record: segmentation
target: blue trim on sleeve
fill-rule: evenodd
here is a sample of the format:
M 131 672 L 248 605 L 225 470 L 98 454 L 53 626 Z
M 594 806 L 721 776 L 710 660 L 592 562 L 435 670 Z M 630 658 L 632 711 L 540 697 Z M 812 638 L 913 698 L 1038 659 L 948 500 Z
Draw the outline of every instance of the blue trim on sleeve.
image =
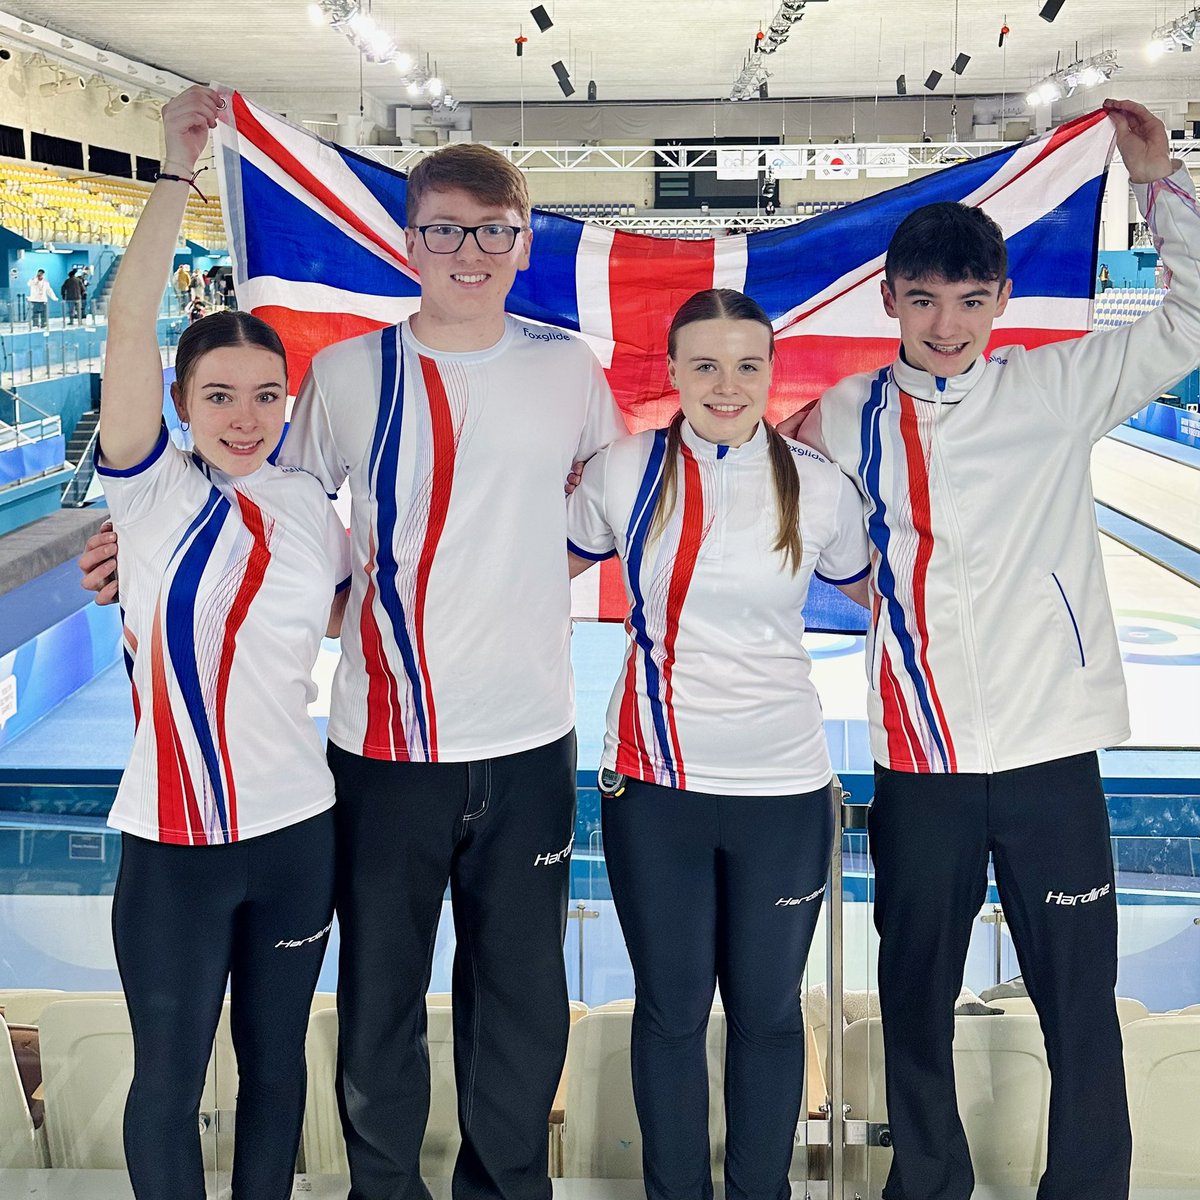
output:
M 870 568 L 869 564 L 857 573 L 844 579 L 837 579 L 826 576 L 819 572 L 814 570 L 815 577 L 828 584 L 835 586 L 844 586 L 858 581 L 864 578 L 869 574 Z
M 567 543 L 569 551 L 579 557 L 583 558 L 596 562 L 604 561 L 616 556 L 616 550 L 611 550 L 604 553 L 593 553 L 578 546 L 568 538 Z
M 154 447 L 143 461 L 128 469 L 118 469 L 105 467 L 101 461 L 103 454 L 102 448 L 97 441 L 97 452 L 95 458 L 95 468 L 97 473 L 103 476 L 118 478 L 126 478 L 136 476 L 151 467 L 161 456 L 165 450 L 169 440 L 165 423 L 160 428 L 159 436 Z
M 339 594 L 348 588 L 351 583 L 351 576 L 347 575 L 340 583 L 338 583 L 335 589 L 335 594 Z

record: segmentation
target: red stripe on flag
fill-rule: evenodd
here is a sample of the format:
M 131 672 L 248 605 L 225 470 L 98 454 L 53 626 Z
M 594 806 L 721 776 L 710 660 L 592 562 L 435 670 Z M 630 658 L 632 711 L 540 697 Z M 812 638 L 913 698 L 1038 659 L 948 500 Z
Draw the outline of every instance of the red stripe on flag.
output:
M 711 240 L 691 241 L 652 238 L 615 231 L 608 257 L 609 302 L 615 347 L 608 375 L 610 385 L 622 409 L 652 407 L 646 418 L 655 425 L 665 425 L 678 407 L 677 397 L 668 380 L 666 349 L 668 328 L 677 309 L 695 292 L 713 287 L 715 243 Z
M 262 305 L 252 310 L 253 314 L 272 326 L 283 340 L 287 354 L 287 365 L 290 384 L 289 389 L 294 395 L 314 355 L 331 344 L 388 327 L 388 322 L 343 313 L 299 311 L 280 306 Z
M 404 254 L 390 245 L 324 183 L 306 167 L 264 127 L 251 112 L 248 105 L 239 93 L 233 92 L 233 111 L 238 134 L 245 137 L 291 178 L 300 184 L 337 216 L 407 270 L 408 264 Z

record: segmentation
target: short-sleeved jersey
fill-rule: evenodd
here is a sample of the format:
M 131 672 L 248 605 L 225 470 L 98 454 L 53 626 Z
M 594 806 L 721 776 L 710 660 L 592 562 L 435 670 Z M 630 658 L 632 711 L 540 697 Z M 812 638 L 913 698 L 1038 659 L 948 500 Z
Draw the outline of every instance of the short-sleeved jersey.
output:
M 666 429 L 624 438 L 594 457 L 567 508 L 571 550 L 592 559 L 619 553 L 629 605 L 627 655 L 608 709 L 603 766 L 641 780 L 686 790 L 735 795 L 784 795 L 814 790 L 832 778 L 819 700 L 811 680 L 811 663 L 802 643 L 804 604 L 812 574 L 832 583 L 851 583 L 868 573 L 868 547 L 858 494 L 835 466 L 812 449 L 788 442 L 800 483 L 801 568 L 794 574 L 774 545 L 779 531 L 774 481 L 765 425 L 740 448 L 713 444 L 700 439 L 685 420 L 677 472 L 676 502 L 660 537 L 651 531 L 667 444 Z
M 563 484 L 571 465 L 626 431 L 601 369 L 585 343 L 558 331 L 507 318 L 499 342 L 477 352 L 439 352 L 418 342 L 407 322 L 337 344 L 318 353 L 302 386 L 280 460 L 315 473 L 332 495 L 349 479 L 354 570 L 327 735 L 338 746 L 367 758 L 403 761 L 467 761 L 513 753 L 548 743 L 572 728 L 574 711 L 570 658 L 570 590 L 565 558 L 566 518 Z
M 306 709 L 317 692 L 311 676 L 336 590 L 349 576 L 348 537 L 318 482 L 303 472 L 266 465 L 246 477 L 228 477 L 171 445 L 165 429 L 145 461 L 124 471 L 97 464 L 118 536 L 126 663 L 132 681 L 136 728 L 132 753 L 109 817 L 110 826 L 150 840 L 180 844 L 224 844 L 264 834 L 307 818 L 333 805 L 334 793 L 319 734 Z

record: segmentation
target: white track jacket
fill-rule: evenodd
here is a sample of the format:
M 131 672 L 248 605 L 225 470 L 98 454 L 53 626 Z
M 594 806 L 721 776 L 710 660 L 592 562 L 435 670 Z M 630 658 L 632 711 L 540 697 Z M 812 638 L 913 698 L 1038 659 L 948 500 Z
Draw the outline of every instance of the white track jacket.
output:
M 1035 349 L 1001 348 L 957 378 L 939 379 L 900 361 L 876 373 L 850 377 L 825 393 L 798 435 L 837 462 L 861 491 L 872 548 L 873 629 L 867 647 L 871 744 L 876 762 L 902 772 L 997 772 L 1122 743 L 1130 734 L 1121 659 L 1102 564 L 1089 472 L 1091 445 L 1200 364 L 1200 218 L 1189 173 L 1181 167 L 1172 177 L 1134 190 L 1172 277 L 1164 305 L 1129 326 Z

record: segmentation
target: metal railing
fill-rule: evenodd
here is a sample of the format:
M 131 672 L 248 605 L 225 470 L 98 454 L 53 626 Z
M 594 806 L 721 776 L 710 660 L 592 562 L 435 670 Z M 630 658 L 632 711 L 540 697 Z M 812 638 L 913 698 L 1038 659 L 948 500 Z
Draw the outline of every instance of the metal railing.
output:
M 84 450 L 74 468 L 72 476 L 64 490 L 61 500 L 61 507 L 81 508 L 87 503 L 89 490 L 95 475 L 95 454 L 99 436 L 99 424 L 97 423 L 90 436 Z

